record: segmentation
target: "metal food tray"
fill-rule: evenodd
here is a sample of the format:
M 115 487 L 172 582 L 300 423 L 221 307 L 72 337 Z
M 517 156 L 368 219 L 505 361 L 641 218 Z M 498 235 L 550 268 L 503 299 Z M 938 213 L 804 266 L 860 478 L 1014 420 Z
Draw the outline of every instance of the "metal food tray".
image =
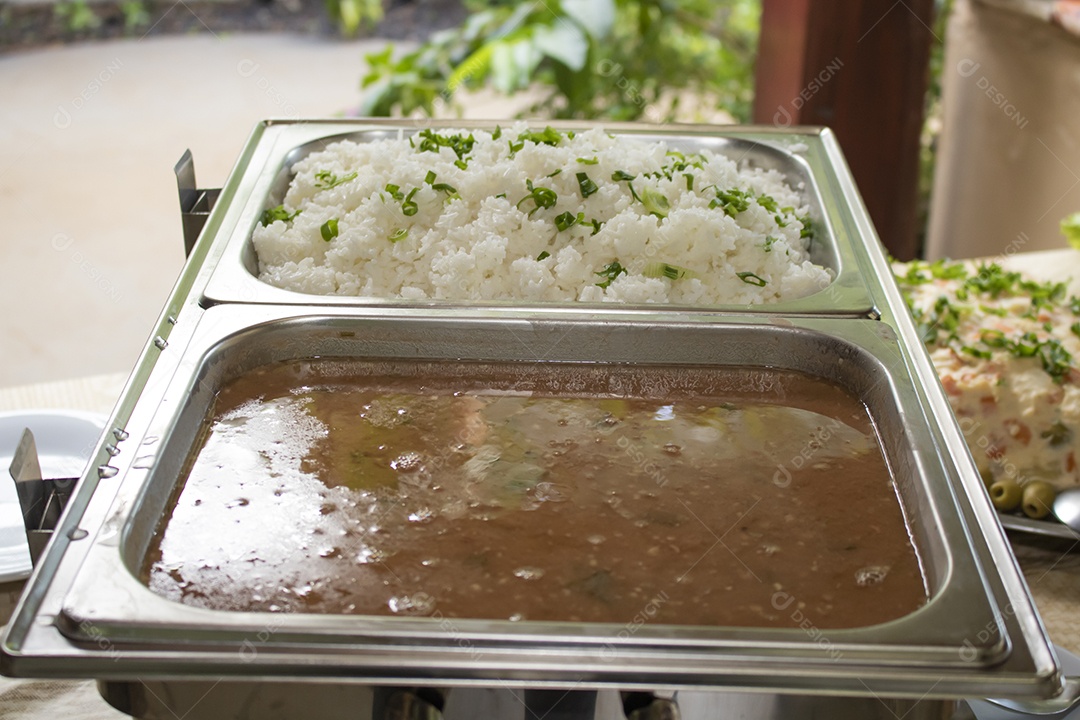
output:
M 757 158 L 787 157 L 788 167 L 808 167 L 838 280 L 818 295 L 765 308 L 711 308 L 416 304 L 307 296 L 267 287 L 249 271 L 250 230 L 295 148 L 344 134 L 398 131 L 391 123 L 325 121 L 259 124 L 223 190 L 110 420 L 109 427 L 36 569 L 0 646 L 0 670 L 11 676 L 100 677 L 107 698 L 145 687 L 181 691 L 225 682 L 235 688 L 269 678 L 309 690 L 312 701 L 325 692 L 325 683 L 488 686 L 496 684 L 556 688 L 678 688 L 891 698 L 1048 697 L 1062 692 L 1062 680 L 1055 657 L 960 431 L 890 273 L 890 269 L 831 132 L 819 129 L 618 127 L 675 142 L 759 148 Z M 213 394 L 227 378 L 266 361 L 313 356 L 359 357 L 734 365 L 792 368 L 836 380 L 869 404 L 923 562 L 932 600 L 905 618 L 872 627 L 810 634 L 803 629 L 648 627 L 620 640 L 610 625 L 454 621 L 478 656 L 423 619 L 224 613 L 183 606 L 152 594 L 132 573 L 182 472 Z M 833 658 L 819 640 L 824 636 L 840 656 Z
M 812 295 L 795 300 L 757 305 L 691 306 L 664 305 L 669 310 L 772 312 L 785 315 L 818 314 L 868 316 L 876 305 L 865 279 L 869 268 L 859 229 L 850 208 L 860 202 L 833 135 L 827 132 L 796 133 L 768 128 L 726 129 L 720 137 L 713 128 L 688 126 L 677 129 L 635 124 L 605 124 L 607 131 L 645 141 L 664 141 L 672 148 L 688 153 L 707 149 L 728 157 L 742 165 L 780 171 L 793 188 L 800 185 L 816 231 L 810 248 L 812 261 L 833 271 L 835 280 Z M 218 202 L 227 202 L 230 210 L 204 231 L 202 241 L 215 245 L 214 270 L 203 295 L 206 304 L 234 302 L 367 306 L 428 307 L 481 306 L 493 309 L 523 307 L 523 303 L 510 301 L 474 303 L 440 300 L 413 301 L 389 298 L 313 295 L 278 288 L 258 280 L 258 260 L 250 237 L 265 208 L 279 205 L 293 176 L 290 169 L 298 161 L 336 141 L 373 142 L 413 134 L 424 126 L 402 126 L 400 121 L 356 123 L 332 122 L 273 123 L 258 128 Z M 656 311 L 656 305 L 566 302 L 535 304 L 545 312 L 597 310 L 626 313 Z M 496 124 L 471 122 L 453 126 L 467 130 L 494 129 Z M 582 130 L 581 124 L 551 123 L 560 130 Z

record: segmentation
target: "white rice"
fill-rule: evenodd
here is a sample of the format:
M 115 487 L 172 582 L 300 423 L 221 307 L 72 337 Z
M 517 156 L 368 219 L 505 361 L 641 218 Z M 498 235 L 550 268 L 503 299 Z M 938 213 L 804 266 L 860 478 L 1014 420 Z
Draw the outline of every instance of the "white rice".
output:
M 668 154 L 668 145 L 613 137 L 598 129 L 563 138 L 556 146 L 526 140 L 514 153 L 510 148 L 529 127 L 517 123 L 493 139 L 492 133 L 477 131 L 463 170 L 452 147 L 420 150 L 420 137 L 364 143 L 339 142 L 294 164 L 294 178 L 281 204 L 295 218 L 258 224 L 253 233 L 261 280 L 278 287 L 308 294 L 467 301 L 502 300 L 662 303 L 701 305 L 769 303 L 802 297 L 823 289 L 832 279 L 830 271 L 809 261 L 808 238 L 799 237 L 807 209 L 798 191 L 788 186 L 779 172 L 738 167 L 734 161 L 707 151 L 685 159 L 701 165 L 672 170 L 680 156 Z M 717 191 L 746 191 L 756 198 L 732 216 L 717 201 Z M 558 194 L 554 206 L 538 208 L 526 182 Z M 666 197 L 669 207 L 655 215 L 631 190 L 640 198 Z M 566 213 L 585 220 L 560 231 L 555 220 Z M 586 198 L 577 174 L 584 172 L 598 188 Z M 337 220 L 337 235 L 324 240 L 323 224 Z M 612 179 L 617 170 L 635 176 L 631 183 Z M 403 212 L 412 189 L 415 215 Z M 606 288 L 600 286 L 618 270 L 615 261 L 624 269 Z M 434 188 L 443 182 L 457 192 Z M 469 131 L 441 131 L 443 137 Z M 692 191 L 683 173 L 692 174 Z

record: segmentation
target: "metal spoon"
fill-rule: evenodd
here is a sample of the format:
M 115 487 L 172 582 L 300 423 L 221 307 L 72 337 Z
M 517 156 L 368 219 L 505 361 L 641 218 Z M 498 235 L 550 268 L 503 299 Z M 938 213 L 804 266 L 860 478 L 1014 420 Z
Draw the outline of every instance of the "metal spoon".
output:
M 1058 494 L 1053 504 L 1053 514 L 1063 523 L 1076 532 L 1080 532 L 1080 488 L 1073 488 L 1064 491 Z

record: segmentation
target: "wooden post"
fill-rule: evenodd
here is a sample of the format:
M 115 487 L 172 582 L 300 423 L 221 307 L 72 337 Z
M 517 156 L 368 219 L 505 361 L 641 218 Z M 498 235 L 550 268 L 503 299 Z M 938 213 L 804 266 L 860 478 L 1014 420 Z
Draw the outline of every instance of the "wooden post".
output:
M 881 240 L 892 255 L 904 260 L 918 256 L 917 195 L 919 148 L 928 76 L 929 51 L 933 37 L 933 0 L 764 0 L 756 72 L 755 123 L 785 125 L 827 125 L 835 131 Z

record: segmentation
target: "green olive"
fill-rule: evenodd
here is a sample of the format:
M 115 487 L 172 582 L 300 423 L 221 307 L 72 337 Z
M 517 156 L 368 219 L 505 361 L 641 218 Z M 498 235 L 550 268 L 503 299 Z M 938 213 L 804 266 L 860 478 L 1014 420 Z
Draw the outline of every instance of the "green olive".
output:
M 998 510 L 1008 512 L 1016 509 L 1021 502 L 1022 498 L 1022 491 L 1018 483 L 1010 479 L 1002 479 L 993 483 L 989 489 L 989 495 L 994 505 Z
M 1045 517 L 1050 513 L 1056 496 L 1056 492 L 1053 486 L 1044 481 L 1033 481 L 1028 483 L 1023 487 L 1022 498 L 1022 508 L 1024 513 L 1031 518 L 1038 519 Z

